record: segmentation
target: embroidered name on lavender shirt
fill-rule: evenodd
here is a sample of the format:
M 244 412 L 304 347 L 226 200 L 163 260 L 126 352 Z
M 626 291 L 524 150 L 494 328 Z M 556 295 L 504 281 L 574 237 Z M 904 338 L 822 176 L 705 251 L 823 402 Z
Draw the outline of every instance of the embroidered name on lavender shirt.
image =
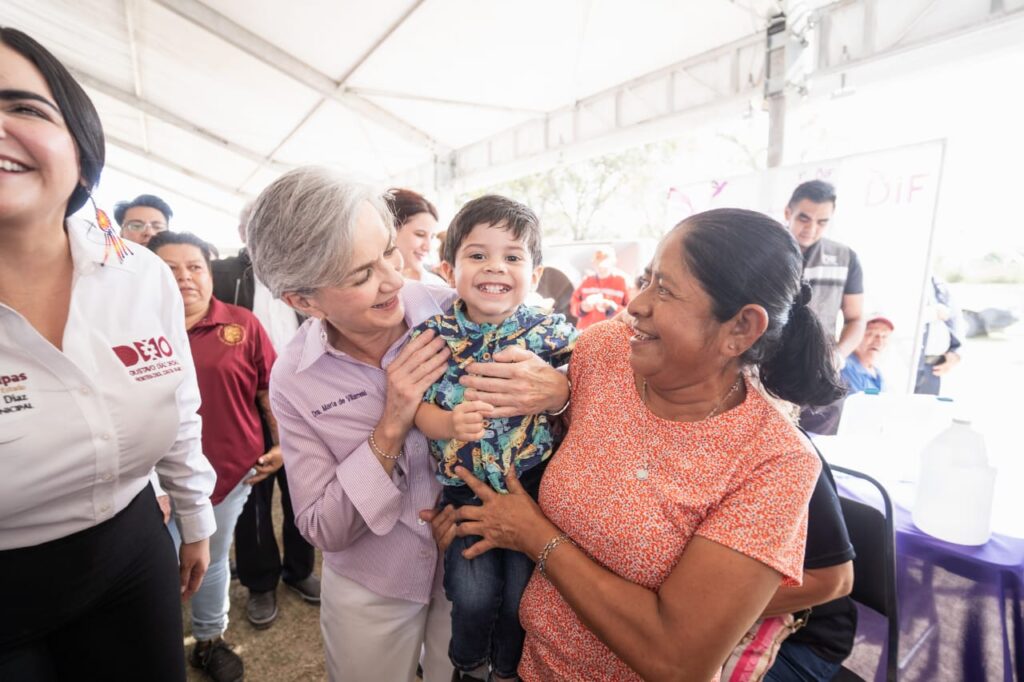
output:
M 319 409 L 315 408 L 311 410 L 311 416 L 315 418 L 320 416 L 336 407 L 349 403 L 362 398 L 366 397 L 367 393 L 365 390 L 359 392 L 345 395 L 340 397 L 335 400 L 329 402 L 323 403 Z

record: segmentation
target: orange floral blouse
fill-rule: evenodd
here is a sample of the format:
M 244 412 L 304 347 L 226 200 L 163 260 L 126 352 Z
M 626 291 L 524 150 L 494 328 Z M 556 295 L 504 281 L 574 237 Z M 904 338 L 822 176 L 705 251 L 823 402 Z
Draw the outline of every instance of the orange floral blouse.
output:
M 569 369 L 573 387 L 570 430 L 543 477 L 539 500 L 544 513 L 598 563 L 626 579 L 657 592 L 695 534 L 741 552 L 777 570 L 786 584 L 798 584 L 802 573 L 808 502 L 821 466 L 796 429 L 748 382 L 745 402 L 726 413 L 698 422 L 672 422 L 651 414 L 637 393 L 629 361 L 631 329 L 618 321 L 608 321 L 587 329 L 578 341 Z M 551 584 L 535 572 L 521 601 L 520 617 L 527 634 L 519 674 L 523 680 L 619 681 L 641 678 L 588 630 Z

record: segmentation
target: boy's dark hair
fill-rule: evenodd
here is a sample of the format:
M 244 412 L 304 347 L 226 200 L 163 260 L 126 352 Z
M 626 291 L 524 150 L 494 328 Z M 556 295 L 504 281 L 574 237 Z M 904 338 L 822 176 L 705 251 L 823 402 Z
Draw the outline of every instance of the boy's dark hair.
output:
M 168 204 L 158 196 L 147 194 L 143 194 L 138 196 L 130 202 L 126 201 L 119 202 L 115 205 L 114 212 L 114 217 L 119 226 L 123 226 L 123 221 L 126 213 L 129 209 L 137 207 L 146 207 L 153 208 L 161 212 L 168 223 L 173 216 L 173 212 Z
M 836 203 L 836 191 L 833 185 L 827 182 L 820 180 L 811 180 L 798 185 L 794 191 L 787 205 L 790 209 L 794 208 L 799 202 L 806 199 L 816 204 L 831 203 L 834 207 Z
M 91 100 L 67 69 L 45 48 L 31 37 L 16 29 L 0 26 L 0 43 L 10 48 L 33 64 L 39 71 L 53 95 L 56 103 L 78 152 L 81 183 L 77 184 L 69 197 L 65 216 L 70 216 L 85 204 L 92 190 L 99 181 L 105 159 L 105 140 L 99 116 Z
M 212 248 L 209 243 L 190 232 L 180 232 L 164 231 L 158 233 L 151 238 L 147 245 L 150 250 L 157 254 L 159 248 L 169 245 L 191 245 L 197 247 L 202 254 L 209 270 L 211 268 L 212 252 Z
M 542 264 L 541 231 L 538 217 L 529 207 L 506 197 L 498 195 L 485 195 L 465 203 L 452 220 L 447 230 L 441 247 L 440 258 L 454 266 L 456 253 L 473 228 L 481 224 L 498 227 L 512 232 L 513 236 L 524 241 L 535 267 Z

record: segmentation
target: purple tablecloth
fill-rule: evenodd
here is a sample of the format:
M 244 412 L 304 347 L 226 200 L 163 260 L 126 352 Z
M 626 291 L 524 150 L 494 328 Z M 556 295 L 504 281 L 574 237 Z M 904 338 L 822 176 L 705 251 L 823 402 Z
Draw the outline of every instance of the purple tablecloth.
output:
M 949 543 L 923 533 L 913 524 L 909 510 L 895 503 L 897 572 L 900 630 L 900 681 L 1024 681 L 1024 621 L 1021 598 L 1024 587 L 1024 540 L 995 534 L 986 545 L 972 547 Z M 886 620 L 868 609 L 862 608 L 856 646 L 847 665 L 866 679 L 884 680 L 884 665 L 879 665 L 885 641 Z M 882 507 L 877 494 L 862 481 L 836 474 L 840 494 Z

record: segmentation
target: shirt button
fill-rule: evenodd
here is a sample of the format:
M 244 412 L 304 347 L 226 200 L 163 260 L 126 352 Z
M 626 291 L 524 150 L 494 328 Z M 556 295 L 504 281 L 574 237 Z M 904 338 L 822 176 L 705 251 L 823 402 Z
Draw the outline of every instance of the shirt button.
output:
M 102 513 L 106 513 L 110 511 L 110 505 L 104 504 L 104 505 L 100 507 L 100 512 Z
M 420 556 L 424 558 L 432 558 L 434 553 L 426 550 L 421 550 L 420 552 Z
M 80 387 L 79 391 L 81 395 L 86 396 L 90 395 L 91 391 L 88 387 Z
M 100 435 L 101 440 L 108 441 L 111 439 L 111 435 L 108 433 L 104 433 Z
M 113 475 L 109 473 L 102 475 L 102 479 L 104 482 L 108 482 L 112 480 L 113 480 Z
M 420 518 L 418 518 L 417 521 L 418 525 L 422 526 L 426 524 L 426 522 L 424 519 Z

